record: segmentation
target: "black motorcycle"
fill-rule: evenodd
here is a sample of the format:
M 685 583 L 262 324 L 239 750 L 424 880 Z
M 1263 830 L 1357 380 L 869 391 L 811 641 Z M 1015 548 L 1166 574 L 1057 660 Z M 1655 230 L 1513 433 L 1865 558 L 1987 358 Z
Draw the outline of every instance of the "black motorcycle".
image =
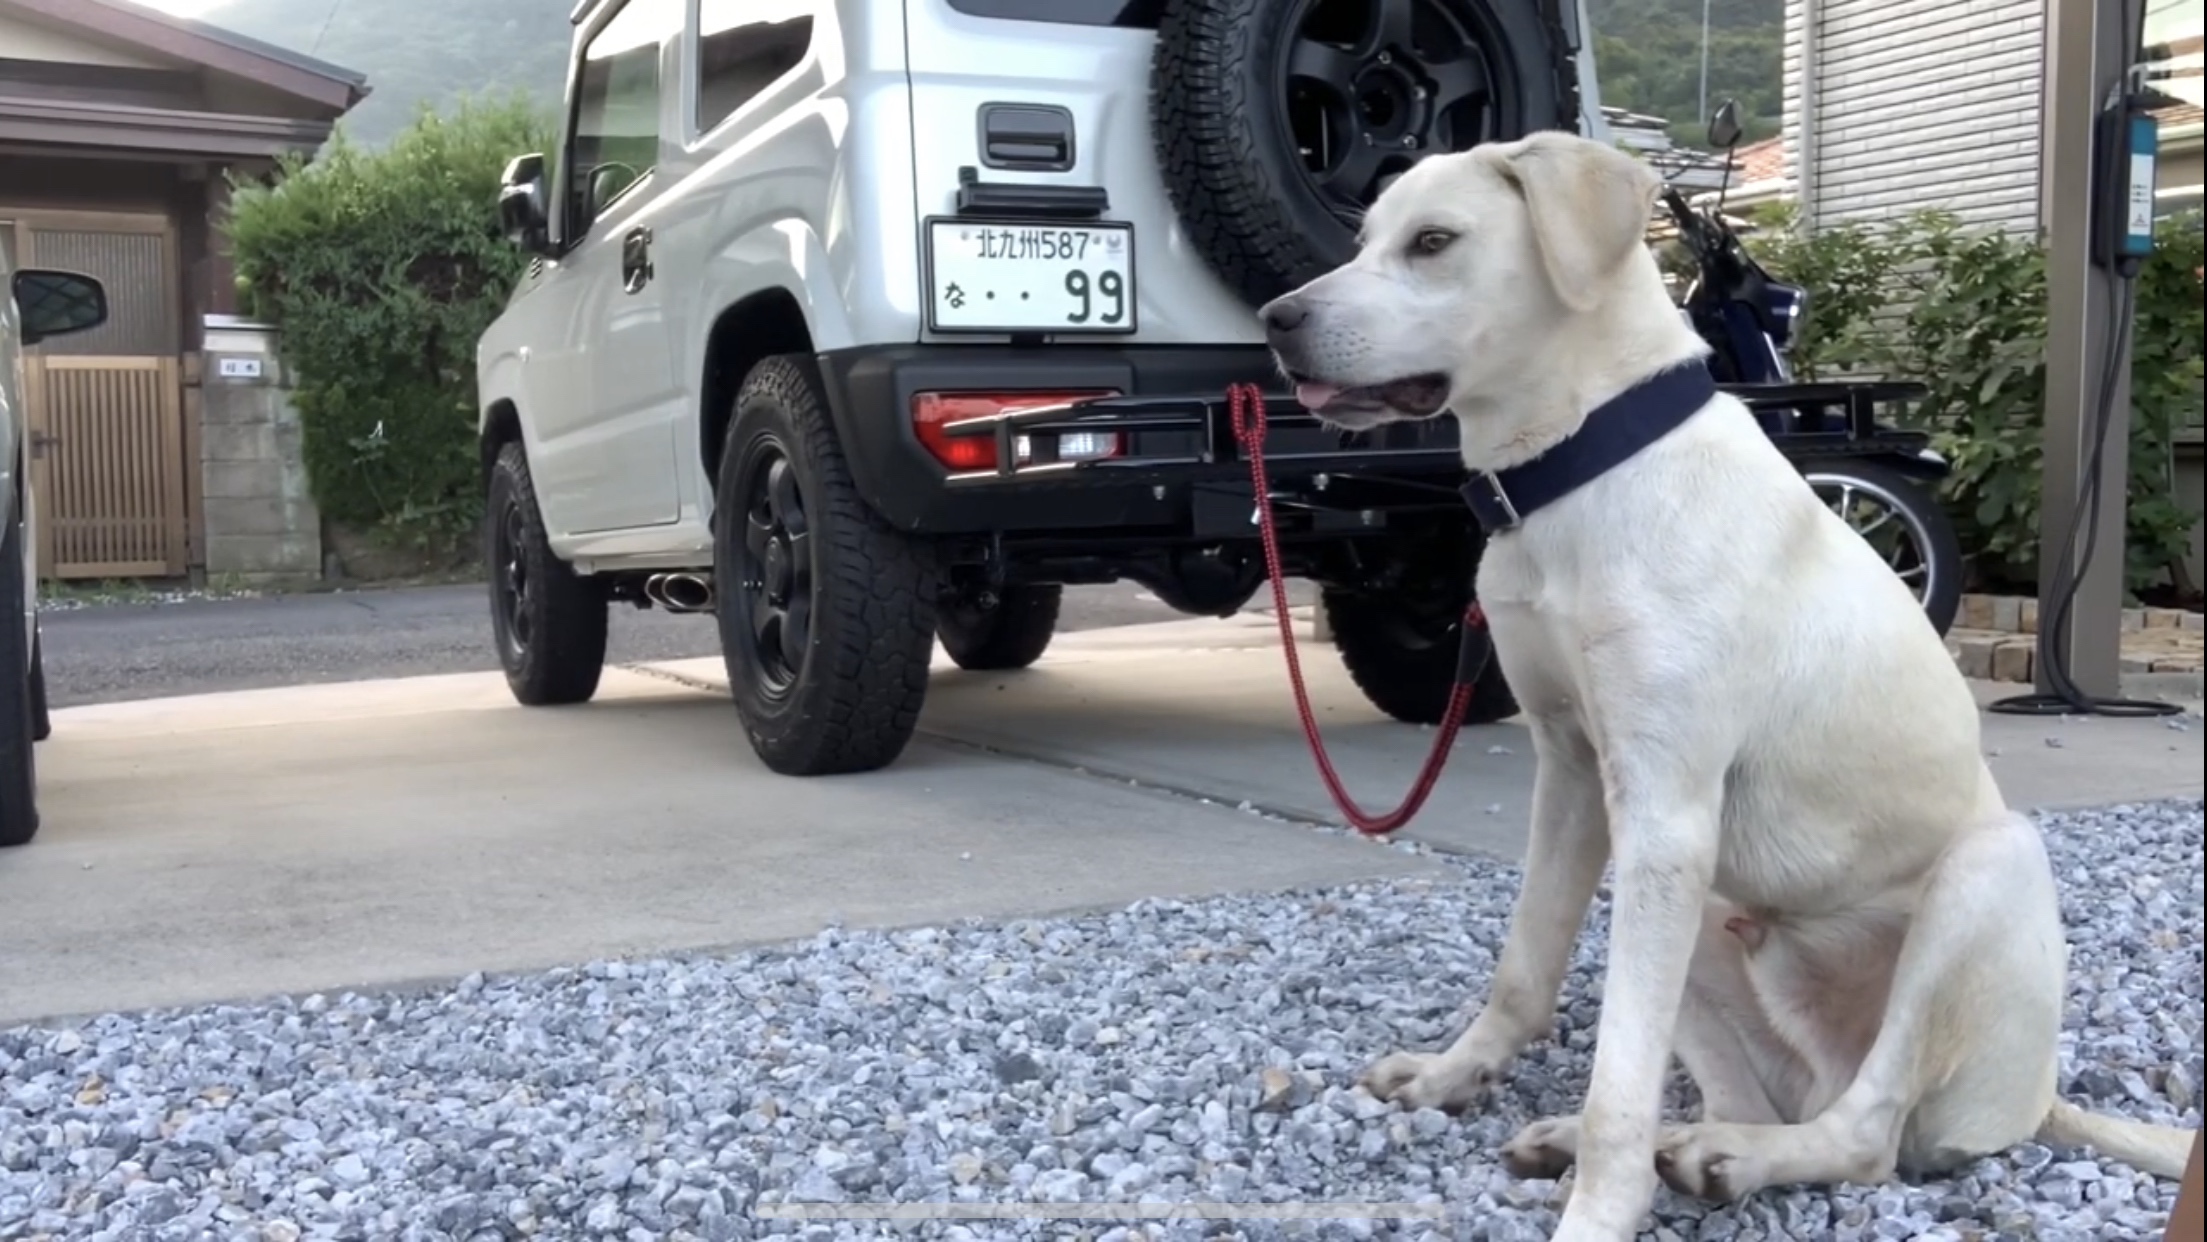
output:
M 1880 425 L 1877 408 L 1921 399 L 1927 391 L 1921 384 L 1856 382 L 1796 383 L 1786 357 L 1808 304 L 1806 290 L 1775 280 L 1751 255 L 1722 215 L 1731 153 L 1742 137 L 1736 103 L 1727 100 L 1710 120 L 1709 145 L 1727 155 L 1726 175 L 1711 210 L 1695 210 L 1675 186 L 1665 186 L 1662 199 L 1683 248 L 1693 257 L 1697 275 L 1684 296 L 1681 311 L 1711 348 L 1710 366 L 1722 386 L 1750 405 L 1773 440 L 1828 504 L 1878 551 L 1919 597 L 1936 628 L 1944 635 L 1958 612 L 1965 572 L 1958 536 L 1932 491 L 1950 468 L 1924 435 Z

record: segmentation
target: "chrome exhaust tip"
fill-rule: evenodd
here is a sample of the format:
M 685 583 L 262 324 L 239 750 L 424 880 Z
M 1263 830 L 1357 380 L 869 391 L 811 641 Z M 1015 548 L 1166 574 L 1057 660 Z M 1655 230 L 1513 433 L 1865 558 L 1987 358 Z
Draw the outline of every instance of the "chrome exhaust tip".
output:
M 717 601 L 711 574 L 680 572 L 655 574 L 645 580 L 644 589 L 645 597 L 671 613 L 692 613 L 712 611 Z

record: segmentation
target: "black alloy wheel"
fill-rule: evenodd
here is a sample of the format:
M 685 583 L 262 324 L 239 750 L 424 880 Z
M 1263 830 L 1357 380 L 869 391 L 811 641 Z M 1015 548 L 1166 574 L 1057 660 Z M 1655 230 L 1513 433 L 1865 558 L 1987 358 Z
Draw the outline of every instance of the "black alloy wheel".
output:
M 812 528 L 789 448 L 774 434 L 764 434 L 744 445 L 737 494 L 749 498 L 735 555 L 737 569 L 735 602 L 745 661 L 756 671 L 760 690 L 771 699 L 784 698 L 802 675 L 810 638 L 815 570 L 812 547 Z
M 519 503 L 508 503 L 494 519 L 491 555 L 496 629 L 508 662 L 517 664 L 524 660 L 534 637 L 535 581 L 525 555 L 524 511 Z
M 1282 46 L 1275 73 L 1291 138 L 1311 185 L 1351 227 L 1391 180 L 1425 155 L 1466 151 L 1475 145 L 1517 135 L 1519 119 L 1503 115 L 1511 66 L 1489 50 L 1506 45 L 1484 5 L 1454 0 L 1308 0 L 1294 16 L 1295 37 Z

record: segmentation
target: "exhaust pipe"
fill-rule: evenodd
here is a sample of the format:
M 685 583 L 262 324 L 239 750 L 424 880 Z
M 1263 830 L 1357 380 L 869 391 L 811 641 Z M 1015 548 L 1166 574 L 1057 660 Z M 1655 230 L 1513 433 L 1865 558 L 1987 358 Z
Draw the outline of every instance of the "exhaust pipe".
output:
M 709 573 L 679 572 L 655 574 L 646 579 L 643 590 L 646 598 L 672 613 L 692 613 L 713 611 L 717 601 L 713 580 Z

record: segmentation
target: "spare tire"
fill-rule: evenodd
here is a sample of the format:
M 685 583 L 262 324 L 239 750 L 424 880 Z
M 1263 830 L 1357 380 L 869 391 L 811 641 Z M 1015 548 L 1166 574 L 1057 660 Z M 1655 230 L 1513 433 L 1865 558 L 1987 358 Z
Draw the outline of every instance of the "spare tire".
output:
M 1540 129 L 1578 128 L 1574 63 L 1542 12 L 1553 0 L 1171 0 L 1162 17 L 1152 65 L 1152 130 L 1166 186 L 1190 240 L 1222 279 L 1255 307 L 1353 258 L 1356 221 L 1391 177 L 1426 155 L 1512 139 Z

